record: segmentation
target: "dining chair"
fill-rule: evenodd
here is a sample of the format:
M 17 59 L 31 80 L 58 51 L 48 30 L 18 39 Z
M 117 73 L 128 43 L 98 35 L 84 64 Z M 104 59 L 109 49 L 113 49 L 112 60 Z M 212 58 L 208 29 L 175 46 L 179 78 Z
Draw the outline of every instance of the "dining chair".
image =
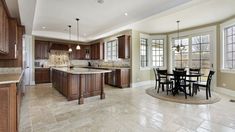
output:
M 207 81 L 205 82 L 194 82 L 193 85 L 193 95 L 194 93 L 197 94 L 197 90 L 201 87 L 207 88 L 206 89 L 206 98 L 208 101 L 208 94 L 210 98 L 211 96 L 211 88 L 210 90 L 211 82 L 212 78 L 215 72 L 216 71 L 210 71 L 208 77 L 207 76 Z
M 175 71 L 185 71 L 187 69 L 183 68 L 177 68 L 176 66 Z
M 158 81 L 159 83 L 159 79 L 157 73 L 158 75 L 157 70 L 159 70 L 159 68 L 153 68 L 154 73 L 155 77 L 155 89 L 158 87 L 160 87 Z
M 164 87 L 166 84 L 166 86 L 167 90 L 166 88 L 167 94 L 168 96 L 168 91 L 171 91 L 173 93 L 172 89 L 173 91 L 173 81 L 169 80 L 167 77 L 167 70 L 157 70 L 158 80 L 159 78 L 158 84 L 159 82 L 157 93 L 159 93 L 160 86 L 162 86 L 162 91 L 164 91 Z
M 190 85 L 186 80 L 186 72 L 188 71 L 179 71 L 175 70 L 173 71 L 175 86 L 174 90 L 174 95 L 180 91 L 184 92 L 185 96 L 185 99 L 187 99 L 187 92 L 186 88 L 189 87 L 190 87 Z
M 190 83 L 189 92 L 190 95 L 192 95 L 192 92 L 190 92 L 194 90 L 191 90 L 192 84 L 192 83 L 200 81 L 199 80 L 199 76 L 196 77 L 188 77 L 186 81 Z M 189 74 L 200 74 L 201 69 L 199 68 L 189 68 Z

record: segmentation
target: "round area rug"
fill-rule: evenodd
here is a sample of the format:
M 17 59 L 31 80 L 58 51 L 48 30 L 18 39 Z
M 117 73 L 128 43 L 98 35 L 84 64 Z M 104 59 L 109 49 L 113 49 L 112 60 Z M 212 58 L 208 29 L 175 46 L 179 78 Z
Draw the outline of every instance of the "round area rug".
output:
M 171 93 L 172 92 L 168 92 L 168 96 L 165 90 L 163 93 L 160 89 L 159 93 L 156 92 L 158 91 L 153 88 L 148 88 L 147 90 L 146 88 L 146 93 L 151 96 L 162 100 L 174 102 L 186 104 L 212 104 L 217 102 L 220 101 L 221 97 L 220 99 L 219 95 L 214 92 L 211 93 L 211 95 L 212 97 L 207 100 L 206 99 L 206 92 L 205 90 L 201 90 L 196 94 L 198 95 L 191 96 L 187 96 L 187 98 L 186 100 L 183 92 L 180 92 L 180 94 L 176 94 L 174 97 Z

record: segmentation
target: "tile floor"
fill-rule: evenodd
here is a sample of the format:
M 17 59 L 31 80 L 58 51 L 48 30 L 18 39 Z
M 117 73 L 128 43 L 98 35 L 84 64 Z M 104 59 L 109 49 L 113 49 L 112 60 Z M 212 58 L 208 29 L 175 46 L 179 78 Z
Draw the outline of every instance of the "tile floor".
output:
M 159 132 L 203 132 L 211 131 L 216 132 L 235 132 L 235 103 L 229 102 L 230 97 L 223 95 L 219 95 L 223 98 L 220 102 L 210 105 L 195 105 L 181 104 L 159 100 L 150 96 L 145 93 L 145 89 L 152 86 L 148 86 L 140 88 L 135 88 L 119 89 L 108 86 L 105 87 L 106 99 L 101 101 L 98 96 L 85 99 L 85 104 L 81 105 L 77 105 L 77 101 L 72 101 L 68 102 L 62 95 L 52 88 L 51 84 L 43 84 L 30 87 L 28 87 L 26 95 L 23 99 L 21 110 L 20 132 Z

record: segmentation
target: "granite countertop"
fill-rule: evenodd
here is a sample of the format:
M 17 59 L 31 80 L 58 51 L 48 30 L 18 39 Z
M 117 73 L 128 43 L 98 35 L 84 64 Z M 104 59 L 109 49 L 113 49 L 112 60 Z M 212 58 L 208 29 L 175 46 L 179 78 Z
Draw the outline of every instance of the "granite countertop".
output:
M 0 74 L 0 84 L 6 84 L 19 83 L 21 79 L 22 75 L 23 77 L 23 71 L 22 73 L 18 73 L 6 74 Z
M 81 68 L 70 68 L 72 69 L 68 68 L 57 68 L 53 67 L 52 69 L 53 69 L 69 73 L 74 74 L 92 74 L 105 73 L 112 72 L 109 70 L 99 70 L 95 69 Z
M 109 66 L 111 67 L 107 66 L 102 66 L 98 67 L 90 66 L 91 67 L 88 66 L 84 68 L 88 68 L 101 69 L 111 69 L 109 70 L 116 69 L 130 69 L 130 67 L 114 67 L 116 66 L 113 67 Z

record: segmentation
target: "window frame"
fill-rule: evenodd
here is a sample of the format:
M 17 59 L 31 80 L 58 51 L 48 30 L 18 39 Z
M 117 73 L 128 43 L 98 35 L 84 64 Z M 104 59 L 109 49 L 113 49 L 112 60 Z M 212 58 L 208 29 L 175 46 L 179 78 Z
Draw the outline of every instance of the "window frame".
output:
M 144 69 L 149 67 L 149 39 L 145 37 L 140 37 L 140 52 L 139 50 L 140 54 L 140 66 L 143 70 Z M 141 56 L 142 48 L 141 50 L 142 44 L 141 45 L 142 39 L 146 40 L 146 48 L 145 46 L 146 50 L 145 48 L 146 54 L 146 63 L 145 61 L 146 65 L 147 66 L 142 66 L 142 56 L 141 58 L 142 54 Z
M 234 69 L 226 68 L 223 66 L 225 65 L 224 61 L 225 63 L 224 58 L 225 58 L 224 54 L 225 50 L 224 51 L 225 47 L 225 29 L 232 26 L 235 26 L 235 19 L 232 19 L 228 21 L 221 24 L 220 25 L 220 44 L 221 42 L 220 47 L 220 71 L 223 73 L 230 73 L 235 74 L 235 67 Z
M 105 59 L 103 60 L 108 61 L 117 61 L 118 59 L 118 40 L 116 39 L 115 39 L 105 42 L 105 46 L 104 44 L 105 48 L 104 47 L 105 50 Z M 113 50 L 114 52 L 113 48 L 113 46 L 114 48 L 113 43 L 116 42 L 116 51 L 115 49 L 116 53 L 115 58 L 113 55 Z M 111 44 L 111 49 L 112 50 L 108 51 L 108 44 L 111 43 L 110 46 Z M 109 57 L 108 58 L 108 54 L 110 51 L 111 56 Z

